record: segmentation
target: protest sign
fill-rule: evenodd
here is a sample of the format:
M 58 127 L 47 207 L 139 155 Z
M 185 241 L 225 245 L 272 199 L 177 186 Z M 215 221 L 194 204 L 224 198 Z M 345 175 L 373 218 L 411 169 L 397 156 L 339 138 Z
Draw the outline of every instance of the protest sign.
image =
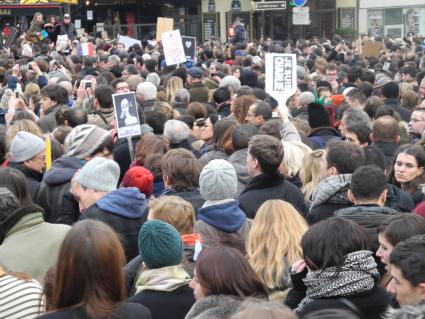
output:
M 285 109 L 287 99 L 296 93 L 297 87 L 297 71 L 296 54 L 280 54 L 270 53 L 265 55 L 266 73 L 266 92 L 278 101 L 278 105 L 283 109 Z
M 163 33 L 161 39 L 164 51 L 164 54 L 167 66 L 173 65 L 186 62 L 185 52 L 183 46 L 182 39 L 180 35 L 180 30 L 175 30 L 169 32 Z
M 369 41 L 365 41 L 363 45 L 362 52 L 363 57 L 367 58 L 370 57 L 379 57 L 383 46 L 382 42 L 378 42 L 370 40 Z
M 196 56 L 196 37 L 182 36 L 182 41 L 186 59 L 194 60 Z
M 126 36 L 119 35 L 118 43 L 123 43 L 125 47 L 125 48 L 129 49 L 128 48 L 135 44 L 138 44 L 141 48 L 142 46 L 141 41 L 134 38 L 133 38 Z
M 172 18 L 168 18 L 158 17 L 157 20 L 156 39 L 156 40 L 158 43 L 161 39 L 161 35 L 166 32 L 173 31 L 174 21 Z
M 141 134 L 140 123 L 138 115 L 137 108 L 136 97 L 134 92 L 126 92 L 128 93 L 114 94 L 112 95 L 115 114 L 117 121 L 118 138 L 129 137 Z

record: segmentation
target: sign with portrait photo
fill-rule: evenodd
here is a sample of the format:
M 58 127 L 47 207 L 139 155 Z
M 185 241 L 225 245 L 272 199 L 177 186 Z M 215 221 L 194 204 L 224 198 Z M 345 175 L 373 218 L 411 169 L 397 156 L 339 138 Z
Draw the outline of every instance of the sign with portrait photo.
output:
M 136 97 L 134 92 L 130 92 L 126 93 L 114 94 L 112 95 L 118 133 L 119 138 L 129 137 L 141 134 L 140 123 L 138 115 Z

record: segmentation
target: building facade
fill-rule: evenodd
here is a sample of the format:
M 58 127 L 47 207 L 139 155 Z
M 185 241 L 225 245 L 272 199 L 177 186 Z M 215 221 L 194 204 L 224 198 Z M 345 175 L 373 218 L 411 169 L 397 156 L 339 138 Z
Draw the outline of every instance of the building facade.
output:
M 425 0 L 376 0 L 372 1 L 368 0 L 359 0 L 359 32 L 373 36 L 389 36 L 393 38 L 401 38 L 406 36 L 410 33 L 419 34 L 425 34 Z

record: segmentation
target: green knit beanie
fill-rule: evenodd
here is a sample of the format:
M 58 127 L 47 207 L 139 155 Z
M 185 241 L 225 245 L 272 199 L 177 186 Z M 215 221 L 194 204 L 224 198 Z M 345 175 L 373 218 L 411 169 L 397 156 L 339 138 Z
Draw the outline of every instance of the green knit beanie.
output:
M 159 220 L 152 220 L 145 222 L 140 230 L 138 240 L 140 256 L 148 268 L 152 269 L 176 265 L 180 264 L 183 256 L 184 248 L 179 232 L 171 225 Z

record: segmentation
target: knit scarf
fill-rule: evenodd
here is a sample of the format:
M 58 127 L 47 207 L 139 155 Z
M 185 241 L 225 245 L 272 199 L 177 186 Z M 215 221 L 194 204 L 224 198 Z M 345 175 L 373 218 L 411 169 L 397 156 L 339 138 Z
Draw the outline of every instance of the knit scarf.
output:
M 323 270 L 309 271 L 303 280 L 307 288 L 306 297 L 301 301 L 296 310 L 298 312 L 308 303 L 316 299 L 332 297 L 343 297 L 357 294 L 371 290 L 375 285 L 375 279 L 379 278 L 379 273 L 371 251 L 363 250 L 346 255 L 343 266 L 339 268 L 337 267 L 330 267 Z
M 176 265 L 174 266 L 164 267 L 156 269 L 152 269 L 148 270 L 142 272 L 137 280 L 136 285 L 136 293 L 138 293 L 145 290 L 164 291 L 168 292 L 173 291 L 181 286 L 188 284 L 191 281 L 190 276 L 186 272 L 181 265 Z
M 331 176 L 322 181 L 318 186 L 312 197 L 313 199 L 311 205 L 310 210 L 322 204 L 327 202 L 334 203 L 349 203 L 347 192 L 351 182 L 352 174 L 339 174 L 341 175 Z

